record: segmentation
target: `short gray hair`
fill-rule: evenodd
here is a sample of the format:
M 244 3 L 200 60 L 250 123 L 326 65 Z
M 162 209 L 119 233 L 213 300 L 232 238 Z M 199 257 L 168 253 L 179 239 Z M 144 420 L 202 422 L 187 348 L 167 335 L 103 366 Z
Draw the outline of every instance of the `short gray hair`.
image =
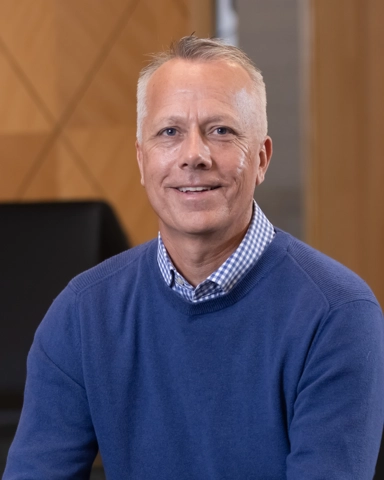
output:
M 199 38 L 193 35 L 182 38 L 176 42 L 173 42 L 168 50 L 155 54 L 151 54 L 152 60 L 140 73 L 137 88 L 137 139 L 141 141 L 143 121 L 147 113 L 146 106 L 146 92 L 148 83 L 151 77 L 157 69 L 165 63 L 173 59 L 182 59 L 192 61 L 212 61 L 223 60 L 236 63 L 245 69 L 253 82 L 254 92 L 257 107 L 256 118 L 256 127 L 262 139 L 267 135 L 266 93 L 265 84 L 260 71 L 243 51 L 237 47 L 225 44 L 220 39 L 214 38 Z

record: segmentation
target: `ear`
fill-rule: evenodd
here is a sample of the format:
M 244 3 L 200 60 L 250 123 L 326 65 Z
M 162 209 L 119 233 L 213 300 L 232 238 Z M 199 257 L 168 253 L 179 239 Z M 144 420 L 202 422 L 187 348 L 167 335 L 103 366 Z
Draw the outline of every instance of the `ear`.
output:
M 260 147 L 259 154 L 259 165 L 256 180 L 256 186 L 260 185 L 264 181 L 265 175 L 269 165 L 273 150 L 272 141 L 271 137 L 267 136 L 266 137 Z
M 141 178 L 141 185 L 144 186 L 145 186 L 144 181 L 143 162 L 143 155 L 142 148 L 137 139 L 135 143 L 136 151 L 137 161 L 140 172 Z

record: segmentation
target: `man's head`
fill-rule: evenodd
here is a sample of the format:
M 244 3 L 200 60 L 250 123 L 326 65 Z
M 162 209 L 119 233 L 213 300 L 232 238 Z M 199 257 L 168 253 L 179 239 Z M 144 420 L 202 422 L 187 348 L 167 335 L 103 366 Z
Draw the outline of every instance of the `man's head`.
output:
M 197 52 L 196 43 L 200 43 L 204 56 L 180 57 L 180 55 L 162 56 L 143 72 L 139 84 L 139 135 L 136 143 L 138 160 L 142 182 L 146 189 L 150 201 L 159 218 L 160 230 L 164 238 L 172 239 L 196 236 L 230 242 L 244 234 L 251 217 L 254 188 L 263 181 L 272 152 L 272 142 L 266 134 L 265 91 L 261 76 L 243 53 L 233 47 L 222 45 L 217 41 L 189 37 L 180 41 L 183 52 L 188 52 L 188 43 L 194 44 L 192 51 Z M 217 53 L 220 46 L 228 55 Z M 233 59 L 234 52 L 242 61 Z M 178 52 L 181 47 L 174 46 L 173 51 Z
M 180 39 L 179 41 L 172 44 L 169 50 L 152 55 L 152 60 L 140 73 L 137 89 L 137 139 L 141 141 L 143 119 L 147 116 L 146 99 L 146 92 L 149 79 L 160 66 L 173 59 L 179 59 L 198 62 L 209 62 L 221 60 L 226 62 L 235 63 L 248 72 L 253 84 L 254 102 L 255 126 L 261 138 L 264 138 L 267 134 L 268 128 L 266 108 L 267 102 L 265 84 L 260 71 L 243 51 L 236 47 L 225 44 L 217 39 L 201 38 L 191 35 Z

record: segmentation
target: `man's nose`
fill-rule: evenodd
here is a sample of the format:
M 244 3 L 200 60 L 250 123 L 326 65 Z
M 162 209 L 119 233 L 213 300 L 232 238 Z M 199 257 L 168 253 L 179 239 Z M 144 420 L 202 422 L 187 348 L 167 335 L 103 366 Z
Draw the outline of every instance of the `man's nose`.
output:
M 188 132 L 183 142 L 181 154 L 180 155 L 179 164 L 181 168 L 193 168 L 208 169 L 212 166 L 212 161 L 209 147 L 206 142 L 201 131 L 197 128 Z

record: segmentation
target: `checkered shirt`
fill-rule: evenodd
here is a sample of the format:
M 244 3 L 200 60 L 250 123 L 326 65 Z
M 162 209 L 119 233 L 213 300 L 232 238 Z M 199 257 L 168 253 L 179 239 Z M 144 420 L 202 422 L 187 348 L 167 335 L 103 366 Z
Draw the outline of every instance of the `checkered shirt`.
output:
M 167 285 L 187 300 L 193 302 L 199 302 L 216 298 L 230 292 L 239 281 L 257 261 L 265 249 L 270 243 L 274 237 L 275 233 L 273 227 L 261 210 L 258 205 L 254 202 L 253 216 L 249 227 L 246 234 L 238 247 L 217 270 L 212 273 L 209 277 L 194 288 L 174 267 L 165 247 L 159 231 L 158 238 L 158 244 L 157 259 L 160 270 Z

